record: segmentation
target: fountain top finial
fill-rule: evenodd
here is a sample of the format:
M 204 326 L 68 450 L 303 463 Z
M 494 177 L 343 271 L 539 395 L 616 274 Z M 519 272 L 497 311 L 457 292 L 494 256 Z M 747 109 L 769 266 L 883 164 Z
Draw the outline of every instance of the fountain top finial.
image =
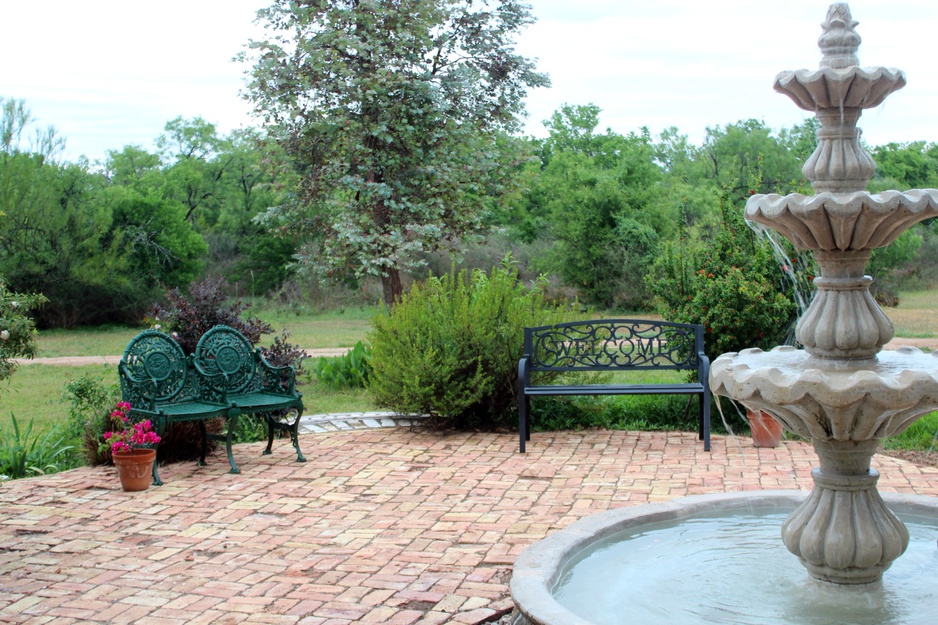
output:
M 823 31 L 818 40 L 818 44 L 822 52 L 820 67 L 827 67 L 835 69 L 843 69 L 859 65 L 859 59 L 856 52 L 862 40 L 854 28 L 859 24 L 852 18 L 848 3 L 836 3 L 830 5 L 825 21 L 821 24 Z

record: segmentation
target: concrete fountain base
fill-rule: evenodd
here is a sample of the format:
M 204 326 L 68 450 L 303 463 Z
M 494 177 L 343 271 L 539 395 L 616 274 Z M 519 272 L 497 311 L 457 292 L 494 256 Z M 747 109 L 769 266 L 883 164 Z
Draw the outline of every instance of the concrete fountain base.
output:
M 512 621 L 512 625 L 606 625 L 606 621 L 590 620 L 573 612 L 558 601 L 555 594 L 559 580 L 570 566 L 600 541 L 621 532 L 642 533 L 645 528 L 668 522 L 682 522 L 695 516 L 720 515 L 728 512 L 745 513 L 753 509 L 774 509 L 786 514 L 804 502 L 808 494 L 803 491 L 757 491 L 749 492 L 685 497 L 666 502 L 617 509 L 587 517 L 527 548 L 516 561 L 511 582 L 511 590 L 516 608 Z M 886 505 L 900 516 L 909 515 L 938 521 L 938 498 L 887 493 L 881 495 Z M 822 594 L 825 587 L 854 590 L 858 601 L 867 601 L 873 592 L 886 586 L 886 594 L 891 594 L 889 580 L 858 586 L 838 586 L 812 580 L 808 575 L 798 573 L 806 585 L 811 584 L 814 593 Z M 717 562 L 708 573 L 734 592 L 740 592 L 738 581 L 726 577 Z M 692 561 L 682 559 L 665 565 L 672 567 L 675 576 L 681 576 L 692 565 Z M 644 625 L 659 625 L 647 620 L 623 620 L 633 616 L 617 614 L 608 623 L 632 622 Z M 923 615 L 933 615 L 938 605 L 929 604 L 927 598 L 920 608 Z M 938 564 L 938 548 L 928 574 L 932 579 Z M 674 624 L 673 614 L 660 623 Z M 634 588 L 634 592 L 641 596 L 648 589 Z M 703 624 L 713 622 L 708 620 L 693 621 L 683 621 Z M 596 586 L 597 599 L 604 589 Z M 899 619 L 894 623 L 919 623 Z M 765 572 L 771 579 L 772 569 Z M 667 604 L 669 596 L 661 599 Z M 622 603 L 629 604 L 628 596 Z

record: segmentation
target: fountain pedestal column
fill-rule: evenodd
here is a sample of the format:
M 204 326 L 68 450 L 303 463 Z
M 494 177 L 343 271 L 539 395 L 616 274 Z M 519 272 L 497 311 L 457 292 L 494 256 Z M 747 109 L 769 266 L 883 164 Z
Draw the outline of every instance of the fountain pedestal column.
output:
M 909 534 L 902 522 L 887 508 L 876 488 L 879 474 L 869 466 L 878 441 L 835 441 L 814 443 L 822 464 L 811 473 L 816 486 L 811 494 L 791 515 L 782 526 L 782 538 L 787 548 L 796 555 L 815 578 L 842 584 L 862 584 L 877 581 L 883 573 L 908 547 Z

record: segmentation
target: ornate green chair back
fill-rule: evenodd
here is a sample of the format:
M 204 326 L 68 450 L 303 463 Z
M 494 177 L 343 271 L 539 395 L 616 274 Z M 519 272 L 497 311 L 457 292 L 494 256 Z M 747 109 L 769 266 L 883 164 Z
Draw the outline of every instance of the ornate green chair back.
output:
M 198 342 L 194 357 L 199 366 L 205 374 L 211 377 L 222 376 L 226 378 L 229 392 L 236 393 L 243 392 L 251 385 L 255 372 L 255 359 L 254 350 L 249 341 L 238 330 L 219 324 L 204 334 Z
M 156 330 L 145 330 L 131 340 L 124 352 L 121 365 L 133 379 L 150 381 L 153 385 L 134 386 L 133 394 L 140 393 L 141 397 L 125 397 L 132 405 L 147 404 L 149 400 L 168 401 L 176 397 L 186 385 L 187 374 L 186 367 L 187 360 L 182 348 L 169 336 Z M 122 392 L 127 393 L 131 385 L 122 384 Z

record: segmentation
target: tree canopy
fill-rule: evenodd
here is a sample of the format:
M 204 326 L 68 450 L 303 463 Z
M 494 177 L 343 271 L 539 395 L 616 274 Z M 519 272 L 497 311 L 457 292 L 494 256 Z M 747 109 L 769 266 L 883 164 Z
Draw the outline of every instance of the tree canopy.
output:
M 318 248 L 308 258 L 327 275 L 351 273 L 381 277 L 385 302 L 391 305 L 401 294 L 400 270 L 421 265 L 426 252 L 457 244 L 481 231 L 486 196 L 501 193 L 490 172 L 501 165 L 494 142 L 499 133 L 516 130 L 527 88 L 548 85 L 547 77 L 536 72 L 533 62 L 514 52 L 513 39 L 532 19 L 527 6 L 515 0 L 310 0 L 303 2 L 279 0 L 258 13 L 272 37 L 249 44 L 254 67 L 247 94 L 301 172 L 301 195 L 292 206 L 280 207 L 280 214 L 315 237 Z

